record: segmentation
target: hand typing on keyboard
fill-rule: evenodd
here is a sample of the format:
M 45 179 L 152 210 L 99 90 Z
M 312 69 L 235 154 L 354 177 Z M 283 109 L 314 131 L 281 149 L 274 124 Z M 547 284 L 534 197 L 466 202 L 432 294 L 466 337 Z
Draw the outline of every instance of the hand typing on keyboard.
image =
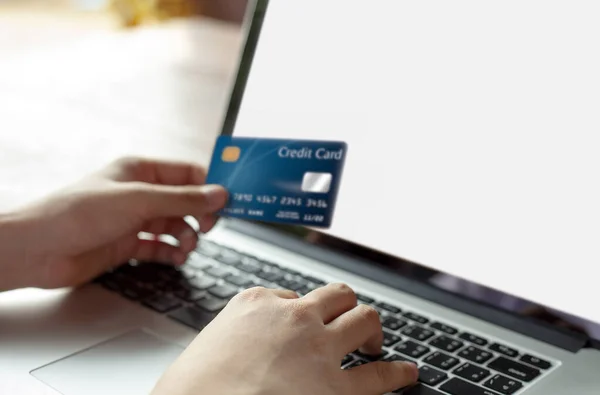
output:
M 359 304 L 353 291 L 343 284 L 330 284 L 313 291 L 300 298 L 296 293 L 286 290 L 270 290 L 259 287 L 251 288 L 235 296 L 214 320 L 209 323 L 162 377 L 151 395 L 241 394 L 256 395 L 268 394 L 371 395 L 383 394 L 415 383 L 418 376 L 417 368 L 413 363 L 376 361 L 347 369 L 340 369 L 340 362 L 346 355 L 356 350 L 367 355 L 381 354 L 383 335 L 378 313 L 370 306 Z
M 133 259 L 146 260 L 169 264 L 183 264 L 191 251 L 195 249 L 198 238 L 196 230 L 183 219 L 190 215 L 198 220 L 202 231 L 208 231 L 215 223 L 214 213 L 225 205 L 227 193 L 222 187 L 204 185 L 206 170 L 193 164 L 132 158 L 119 160 L 76 183 L 28 206 L 0 216 L 0 268 L 3 274 L 0 278 L 0 291 L 26 287 L 53 288 L 79 285 L 118 265 Z M 169 235 L 178 240 L 178 245 L 168 244 L 156 236 Z M 149 234 L 151 238 L 138 238 L 140 231 Z

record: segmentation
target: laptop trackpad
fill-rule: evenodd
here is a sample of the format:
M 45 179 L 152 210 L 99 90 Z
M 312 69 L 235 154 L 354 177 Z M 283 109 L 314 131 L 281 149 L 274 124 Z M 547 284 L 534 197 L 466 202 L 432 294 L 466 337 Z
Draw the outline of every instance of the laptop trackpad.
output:
M 102 343 L 32 371 L 32 375 L 64 395 L 105 395 L 110 394 L 149 395 L 157 381 L 164 372 L 183 350 L 181 346 L 168 342 L 142 330 L 135 330 Z

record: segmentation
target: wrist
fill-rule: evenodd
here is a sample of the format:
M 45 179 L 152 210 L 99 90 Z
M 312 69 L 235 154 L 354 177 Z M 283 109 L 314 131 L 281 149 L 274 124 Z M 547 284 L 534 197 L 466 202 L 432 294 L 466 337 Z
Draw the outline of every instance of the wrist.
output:
M 28 229 L 31 225 L 31 221 L 24 216 L 17 212 L 2 214 L 0 212 L 0 249 L 1 253 L 0 258 L 0 292 L 21 288 L 28 286 L 27 279 L 28 268 L 31 264 L 32 258 L 34 255 L 32 249 L 32 243 L 30 243 L 30 233 Z

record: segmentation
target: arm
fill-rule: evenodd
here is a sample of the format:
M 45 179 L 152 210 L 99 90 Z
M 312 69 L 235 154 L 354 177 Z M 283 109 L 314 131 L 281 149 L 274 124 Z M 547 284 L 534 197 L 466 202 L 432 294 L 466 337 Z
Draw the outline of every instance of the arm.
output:
M 33 247 L 28 239 L 29 235 L 28 229 L 31 225 L 32 221 L 19 212 L 13 212 L 0 215 L 0 292 L 20 288 L 27 286 L 25 275 L 27 263 L 27 257 Z
M 193 164 L 170 161 L 157 161 L 140 158 L 127 158 L 116 161 L 103 169 L 32 204 L 10 213 L 0 214 L 0 291 L 29 287 L 49 289 L 82 285 L 104 272 L 133 259 L 156 262 L 178 266 L 185 262 L 189 253 L 196 248 L 199 233 L 184 218 L 188 216 L 194 217 L 203 232 L 209 231 L 216 222 L 215 212 L 225 204 L 228 194 L 222 187 L 204 184 L 206 170 Z M 176 245 L 163 241 L 162 235 L 172 236 L 178 241 Z M 139 238 L 140 232 L 155 235 L 153 239 Z
M 186 262 L 188 254 L 196 248 L 199 234 L 183 218 L 193 215 L 203 232 L 209 231 L 216 222 L 215 213 L 226 204 L 227 193 L 222 187 L 204 184 L 205 170 L 191 164 L 128 159 L 119 161 L 73 185 L 21 210 L 0 216 L 0 290 L 28 287 L 53 288 L 79 285 L 128 260 L 150 261 L 179 266 Z M 255 288 L 238 294 L 200 334 L 168 370 L 157 384 L 152 395 L 190 395 L 202 393 L 239 395 L 302 394 L 336 395 L 341 394 L 365 395 L 386 392 L 416 383 L 418 371 L 414 364 L 378 361 L 346 370 L 340 368 L 341 358 L 357 349 L 375 355 L 381 352 L 383 333 L 378 314 L 373 308 L 357 304 L 356 294 L 343 284 L 329 284 L 302 297 L 290 291 Z M 158 237 L 151 239 L 138 237 L 140 232 L 174 237 L 179 244 L 167 244 Z
M 165 373 L 155 386 L 152 395 L 193 395 L 202 394 L 269 395 L 275 394 L 298 395 L 312 394 L 325 395 L 369 395 L 382 394 L 413 385 L 417 382 L 418 372 L 416 365 L 411 363 L 377 361 L 341 370 L 341 362 L 344 356 L 356 350 L 373 355 L 381 354 L 383 331 L 377 311 L 369 306 L 358 304 L 354 291 L 346 285 L 333 283 L 317 289 L 301 297 L 294 292 L 280 289 L 270 290 L 259 287 L 249 289 L 235 296 L 214 320 L 207 325 Z

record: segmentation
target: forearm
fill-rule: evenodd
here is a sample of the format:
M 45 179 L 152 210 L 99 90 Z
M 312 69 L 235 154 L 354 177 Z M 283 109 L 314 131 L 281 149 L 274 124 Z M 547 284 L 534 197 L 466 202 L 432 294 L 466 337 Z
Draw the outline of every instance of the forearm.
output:
M 27 286 L 27 268 L 31 246 L 29 242 L 30 235 L 27 229 L 30 225 L 30 221 L 25 216 L 17 212 L 4 214 L 0 213 L 0 292 L 25 287 Z

